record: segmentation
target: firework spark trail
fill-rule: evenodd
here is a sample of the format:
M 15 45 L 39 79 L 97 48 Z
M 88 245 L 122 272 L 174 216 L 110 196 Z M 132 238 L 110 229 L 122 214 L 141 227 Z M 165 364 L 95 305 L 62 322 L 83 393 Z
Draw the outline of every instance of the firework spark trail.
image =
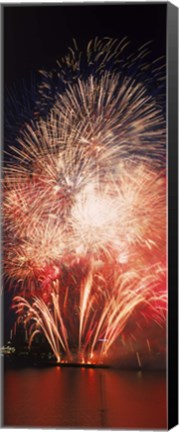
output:
M 87 52 L 88 74 L 85 78 L 80 74 L 81 62 L 73 50 L 58 64 L 63 86 L 58 85 L 53 95 L 53 81 L 50 74 L 44 73 L 44 84 L 39 89 L 42 105 L 50 107 L 45 119 L 38 115 L 23 126 L 17 137 L 18 145 L 12 145 L 13 160 L 5 167 L 4 192 L 5 266 L 6 275 L 16 286 L 19 293 L 14 299 L 14 305 L 17 315 L 26 314 L 25 324 L 29 330 L 30 344 L 38 331 L 43 332 L 58 360 L 65 352 L 70 362 L 74 348 L 89 360 L 96 352 L 102 356 L 107 354 L 120 334 L 125 331 L 126 324 L 136 309 L 141 308 L 159 323 L 163 320 L 166 306 L 166 286 L 161 277 L 165 264 L 166 189 L 165 172 L 165 122 L 160 104 L 148 91 L 142 72 L 138 70 L 137 80 L 124 72 L 128 67 L 119 67 L 119 58 L 127 43 L 107 40 L 100 43 L 97 39 L 89 44 Z M 147 47 L 143 47 L 138 54 L 138 59 L 146 56 Z M 160 68 L 156 67 L 156 75 L 159 80 Z M 115 66 L 112 72 L 109 67 L 112 60 Z M 72 75 L 67 81 L 67 69 Z M 99 339 L 105 340 L 99 347 Z
M 64 220 L 64 215 L 60 219 L 59 214 L 64 212 L 64 201 L 62 205 L 58 197 L 49 194 L 49 200 L 41 198 L 41 190 L 34 188 L 32 197 L 29 204 L 29 190 L 22 191 L 16 201 L 14 192 L 12 200 L 7 192 L 7 203 L 5 199 L 5 207 L 7 222 L 7 228 L 10 232 L 11 246 L 6 253 L 6 265 L 10 275 L 22 279 L 26 272 L 28 277 L 34 270 L 34 278 L 39 269 L 54 262 L 63 262 L 66 254 L 72 253 L 77 254 L 81 250 L 82 254 L 89 252 L 100 254 L 103 248 L 104 253 L 109 253 L 109 244 L 118 256 L 119 261 L 125 259 L 122 254 L 128 254 L 137 245 L 144 249 L 143 253 L 153 254 L 153 250 L 160 248 L 160 255 L 162 255 L 162 244 L 165 238 L 165 183 L 162 176 L 138 166 L 137 169 L 130 169 L 130 173 L 120 169 L 120 182 L 110 181 L 99 187 L 94 183 L 84 187 L 82 191 L 76 193 L 68 222 Z M 51 210 L 47 213 L 47 206 Z M 23 210 L 24 206 L 26 210 L 24 215 Z M 15 210 L 18 206 L 19 213 Z M 139 258 L 141 252 L 139 248 Z
M 155 294 L 156 275 L 150 274 L 139 279 L 139 275 L 136 270 L 136 281 L 134 275 L 129 274 L 127 279 L 124 284 L 122 277 L 116 286 L 105 296 L 99 286 L 95 290 L 96 296 L 91 297 L 88 302 L 89 288 L 89 284 L 91 289 L 92 280 L 91 282 L 92 275 L 90 270 L 84 286 L 82 314 L 80 316 L 79 335 L 76 328 L 74 331 L 76 336 L 76 343 L 79 336 L 78 348 L 79 354 L 79 359 L 83 353 L 88 362 L 97 349 L 100 359 L 104 357 L 108 352 L 113 343 L 123 330 L 129 317 L 131 316 L 136 306 L 147 305 L 152 308 L 153 301 L 159 298 L 159 293 Z M 61 352 L 66 354 L 69 361 L 71 358 L 71 352 L 68 340 L 69 336 L 62 317 L 63 310 L 60 306 L 59 299 L 59 292 L 54 292 L 51 287 L 51 296 L 52 302 L 50 311 L 46 304 L 42 298 L 34 297 L 32 303 L 21 296 L 14 297 L 14 307 L 19 315 L 23 311 L 25 314 L 25 324 L 29 329 L 31 336 L 29 342 L 30 345 L 36 333 L 36 332 L 42 330 L 50 344 L 55 356 L 58 359 Z M 162 312 L 160 315 L 160 310 L 155 307 L 155 316 L 162 321 Z M 166 295 L 161 292 L 160 301 L 163 302 L 162 311 L 166 300 Z M 93 320 L 94 313 L 98 313 L 98 321 Z M 98 306 L 97 312 L 93 307 L 97 299 Z M 99 312 L 99 301 L 103 303 L 102 307 L 102 311 Z M 104 340 L 99 350 L 99 339 Z M 85 315 L 85 325 L 83 325 L 84 313 Z M 145 269 L 148 274 L 150 269 Z M 90 338 L 86 337 L 90 332 Z M 68 313 L 72 312 L 68 309 Z M 68 319 L 70 322 L 70 315 Z M 84 341 L 82 345 L 82 338 Z

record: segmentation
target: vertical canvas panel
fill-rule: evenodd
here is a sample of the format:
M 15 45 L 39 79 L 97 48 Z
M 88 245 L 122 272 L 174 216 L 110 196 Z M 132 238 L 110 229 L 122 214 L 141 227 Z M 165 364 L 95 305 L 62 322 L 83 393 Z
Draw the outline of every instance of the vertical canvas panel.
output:
M 3 8 L 4 66 L 4 102 L 3 223 L 4 324 L 2 353 L 4 382 L 3 393 L 4 404 L 3 423 L 5 427 L 110 428 L 167 428 L 167 350 L 173 350 L 174 340 L 170 338 L 175 318 L 169 319 L 169 338 L 167 342 L 168 289 L 167 276 L 176 282 L 176 274 L 171 272 L 171 259 L 169 254 L 169 273 L 167 260 L 168 238 L 167 234 L 168 192 L 169 196 L 169 223 L 175 224 L 175 216 L 170 211 L 174 204 L 171 190 L 176 183 L 173 176 L 167 178 L 167 157 L 171 171 L 175 159 L 170 153 L 170 140 L 174 142 L 171 122 L 172 112 L 166 103 L 166 83 L 168 87 L 168 102 L 175 105 L 173 84 L 176 79 L 169 64 L 173 62 L 171 48 L 174 44 L 174 33 L 168 33 L 168 58 L 166 52 L 167 30 L 172 19 L 173 9 L 163 3 L 153 4 L 13 6 Z M 175 409 L 168 414 L 169 425 L 176 421 Z M 175 298 L 169 295 L 169 306 L 174 307 Z M 173 237 L 169 237 L 169 248 L 173 249 L 172 243 Z M 169 380 L 173 362 L 169 360 Z M 172 392 L 177 392 L 171 383 Z M 168 155 L 166 146 L 168 134 Z

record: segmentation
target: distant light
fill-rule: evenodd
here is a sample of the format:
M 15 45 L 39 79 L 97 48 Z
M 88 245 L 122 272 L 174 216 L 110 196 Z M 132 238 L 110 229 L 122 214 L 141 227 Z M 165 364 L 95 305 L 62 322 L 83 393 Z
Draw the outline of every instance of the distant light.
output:
M 100 338 L 102 339 L 98 339 L 98 341 L 104 342 L 102 341 L 107 341 L 108 339 L 103 338 L 105 339 Z

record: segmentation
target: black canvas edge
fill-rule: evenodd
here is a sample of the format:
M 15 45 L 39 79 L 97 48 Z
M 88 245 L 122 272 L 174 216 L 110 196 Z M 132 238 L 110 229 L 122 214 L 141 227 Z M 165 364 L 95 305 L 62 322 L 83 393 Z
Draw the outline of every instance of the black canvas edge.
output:
M 168 429 L 172 428 L 178 424 L 178 8 L 169 2 L 167 5 L 167 113 L 168 125 L 167 123 L 168 146 L 168 359 L 168 363 L 167 367 L 168 371 L 168 390 L 167 394 L 168 400 Z
M 0 179 L 2 178 L 2 172 L 3 144 L 2 146 L 3 140 L 3 6 L 4 5 L 0 4 L 0 57 L 1 61 L 0 66 L 0 119 L 0 152 L 1 156 L 0 161 Z M 3 297 L 2 292 L 3 288 L 2 261 L 2 222 L 2 214 L 0 211 L 0 271 L 0 318 L 0 348 L 3 344 L 3 321 L 4 323 L 3 314 Z M 2 358 L 0 355 L 0 413 L 0 428 L 2 428 L 3 418 L 3 369 Z M 0 180 L 0 208 L 1 208 L 2 198 L 2 183 Z

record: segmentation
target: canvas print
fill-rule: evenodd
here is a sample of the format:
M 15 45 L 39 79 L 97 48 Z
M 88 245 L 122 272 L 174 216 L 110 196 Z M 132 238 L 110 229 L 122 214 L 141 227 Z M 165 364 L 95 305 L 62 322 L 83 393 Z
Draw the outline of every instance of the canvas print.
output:
M 118 5 L 99 5 L 13 6 L 4 8 L 4 81 L 5 86 L 4 109 L 3 215 L 4 327 L 2 355 L 4 368 L 4 427 L 106 428 L 165 428 L 167 424 L 166 401 L 166 323 L 167 309 L 166 220 L 167 204 L 166 156 L 166 4 Z

